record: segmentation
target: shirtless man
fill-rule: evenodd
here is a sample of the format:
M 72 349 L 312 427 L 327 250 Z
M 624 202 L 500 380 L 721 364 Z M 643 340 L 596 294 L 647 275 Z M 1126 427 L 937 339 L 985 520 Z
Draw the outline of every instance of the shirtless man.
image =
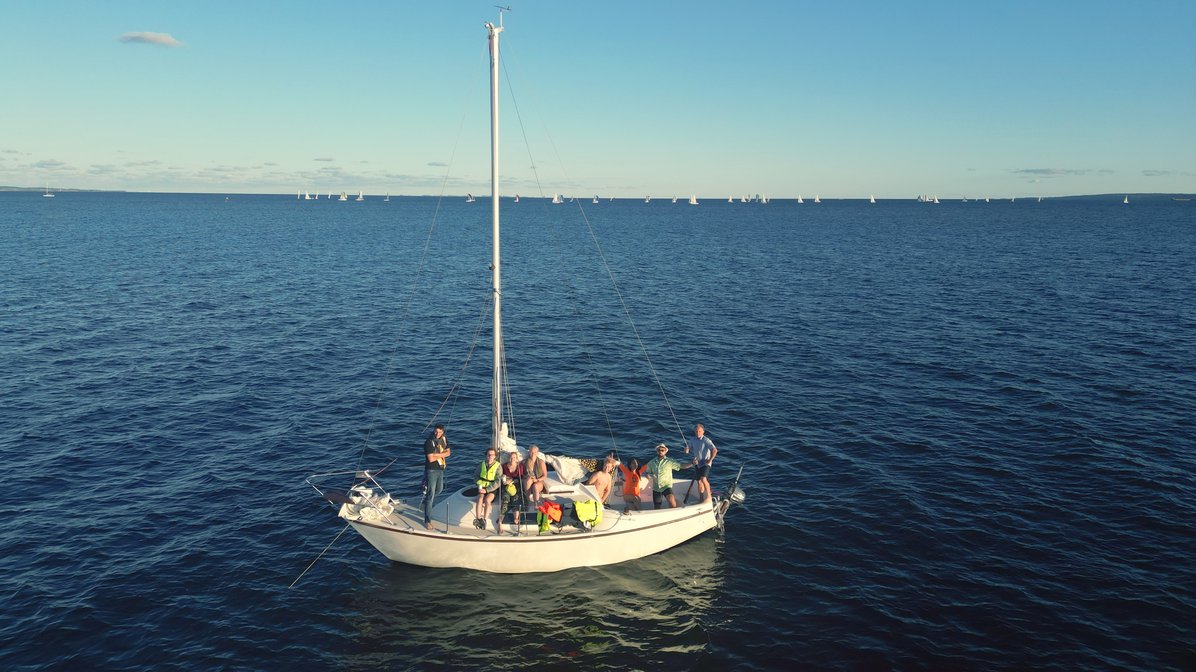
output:
M 590 477 L 586 482 L 586 485 L 594 486 L 599 496 L 599 500 L 605 505 L 612 489 L 612 485 L 613 481 L 612 474 L 617 463 L 615 458 L 608 456 L 605 461 L 602 468 L 598 471 L 593 472 Z

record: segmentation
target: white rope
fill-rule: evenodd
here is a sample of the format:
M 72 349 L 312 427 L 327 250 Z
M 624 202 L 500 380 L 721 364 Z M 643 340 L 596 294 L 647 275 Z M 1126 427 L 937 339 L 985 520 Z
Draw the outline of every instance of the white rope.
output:
M 346 524 L 336 536 L 306 568 L 300 574 L 288 587 L 288 589 L 293 588 L 302 578 L 323 556 L 342 535 L 349 529 L 350 525 Z

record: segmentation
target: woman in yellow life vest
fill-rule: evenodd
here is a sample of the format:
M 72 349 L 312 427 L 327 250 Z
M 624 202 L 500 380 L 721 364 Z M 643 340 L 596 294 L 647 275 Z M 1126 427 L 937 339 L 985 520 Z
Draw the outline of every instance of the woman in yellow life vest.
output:
M 501 466 L 497 459 L 497 454 L 495 448 L 489 448 L 486 453 L 486 460 L 480 463 L 476 483 L 479 491 L 477 503 L 475 507 L 475 526 L 481 529 L 486 529 L 487 521 L 495 494 L 499 487 L 499 473 Z

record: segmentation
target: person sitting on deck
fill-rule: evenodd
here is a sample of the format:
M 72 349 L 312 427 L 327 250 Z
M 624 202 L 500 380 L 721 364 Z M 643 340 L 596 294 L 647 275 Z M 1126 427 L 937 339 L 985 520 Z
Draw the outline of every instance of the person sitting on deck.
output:
M 517 452 L 512 451 L 509 455 L 508 462 L 502 466 L 502 488 L 500 495 L 499 532 L 501 532 L 502 520 L 509 510 L 513 512 L 514 533 L 518 533 L 522 509 L 526 504 L 524 496 L 523 481 L 525 474 L 524 465 L 520 460 Z
M 594 486 L 599 496 L 599 500 L 605 505 L 612 489 L 612 473 L 618 461 L 612 456 L 608 456 L 603 463 L 602 468 L 593 472 L 585 484 Z
M 547 469 L 544 459 L 540 455 L 540 448 L 533 443 L 528 450 L 528 455 L 523 464 L 525 473 L 524 480 L 524 493 L 529 505 L 534 506 L 540 501 L 541 495 L 546 487 Z
M 656 447 L 657 457 L 650 461 L 647 466 L 647 472 L 651 475 L 653 483 L 653 500 L 655 509 L 661 508 L 662 501 L 667 499 L 670 508 L 676 508 L 676 502 L 672 491 L 673 471 L 692 468 L 693 464 L 683 465 L 677 461 L 667 457 L 668 447 L 662 443 Z
M 618 462 L 618 467 L 623 479 L 623 485 L 622 494 L 625 505 L 623 511 L 624 515 L 633 509 L 640 512 L 640 496 L 642 488 L 642 476 L 648 468 L 647 464 L 641 466 L 637 458 L 631 458 L 627 467 Z
M 499 488 L 499 479 L 500 465 L 497 459 L 497 452 L 493 447 L 486 451 L 486 458 L 479 466 L 479 475 L 476 481 L 478 488 L 478 498 L 475 510 L 475 525 L 480 529 L 485 529 L 487 520 L 490 512 L 495 493 Z

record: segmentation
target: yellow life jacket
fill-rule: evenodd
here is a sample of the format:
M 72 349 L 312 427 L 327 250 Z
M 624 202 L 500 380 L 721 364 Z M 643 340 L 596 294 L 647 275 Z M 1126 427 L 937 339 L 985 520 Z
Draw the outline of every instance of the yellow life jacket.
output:
M 496 460 L 493 464 L 489 464 L 484 460 L 480 463 L 479 477 L 476 482 L 479 488 L 484 490 L 490 488 L 496 479 L 498 471 L 502 465 Z
M 579 521 L 584 525 L 586 529 L 592 529 L 601 523 L 603 506 L 599 501 L 593 499 L 589 500 L 574 502 L 574 514 Z

